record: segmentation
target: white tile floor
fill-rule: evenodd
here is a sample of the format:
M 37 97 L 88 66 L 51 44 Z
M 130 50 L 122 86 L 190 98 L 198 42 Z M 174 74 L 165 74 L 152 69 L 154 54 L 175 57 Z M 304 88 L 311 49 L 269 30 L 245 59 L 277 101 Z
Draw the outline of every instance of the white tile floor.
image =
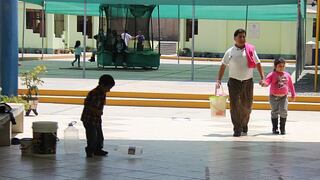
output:
M 216 180 L 253 180 L 261 179 L 272 180 L 277 179 L 282 180 L 316 180 L 320 179 L 320 135 L 318 129 L 320 122 L 320 112 L 299 112 L 295 111 L 289 112 L 287 127 L 288 134 L 284 136 L 275 136 L 270 133 L 271 123 L 269 119 L 270 111 L 253 111 L 250 122 L 248 136 L 237 138 L 232 137 L 232 126 L 228 116 L 224 119 L 210 119 L 209 109 L 184 109 L 162 108 L 128 107 L 105 107 L 103 127 L 105 138 L 105 147 L 110 153 L 109 157 L 96 157 L 89 159 L 85 157 L 84 149 L 85 143 L 84 129 L 80 121 L 76 126 L 80 131 L 80 139 L 81 148 L 78 155 L 69 155 L 64 153 L 63 142 L 63 131 L 69 121 L 75 120 L 79 121 L 82 106 L 73 105 L 39 104 L 39 116 L 25 117 L 25 132 L 16 137 L 32 137 L 31 122 L 47 120 L 57 121 L 59 125 L 58 136 L 62 139 L 57 145 L 57 154 L 52 157 L 33 157 L 21 156 L 19 146 L 0 147 L 0 180 L 5 179 L 96 179 L 119 180 L 145 179 L 154 180 L 189 180 L 193 179 Z M 141 158 L 132 158 L 114 151 L 115 145 L 128 145 L 143 146 L 145 152 Z

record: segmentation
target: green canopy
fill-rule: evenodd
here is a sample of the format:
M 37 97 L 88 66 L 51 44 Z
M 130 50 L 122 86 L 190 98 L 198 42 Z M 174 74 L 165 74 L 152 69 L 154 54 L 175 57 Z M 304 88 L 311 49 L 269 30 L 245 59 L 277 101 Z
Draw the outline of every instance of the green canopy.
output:
M 281 4 L 279 5 L 254 5 L 248 6 L 248 16 L 246 18 L 247 6 L 205 6 L 197 5 L 196 10 L 195 19 L 205 19 L 228 20 L 244 20 L 248 17 L 248 20 L 269 21 L 297 21 L 297 4 Z M 46 13 L 59 14 L 79 15 L 83 15 L 84 9 L 84 4 L 76 2 L 62 2 L 46 1 L 45 6 Z M 192 19 L 192 5 L 181 5 L 178 7 L 178 5 L 160 5 L 160 18 L 178 18 L 178 9 L 179 7 L 180 13 L 180 19 Z M 87 16 L 99 16 L 99 3 L 88 3 L 86 9 L 87 7 Z M 153 13 L 153 17 L 157 17 L 158 13 L 157 7 Z M 32 0 L 25 0 L 30 1 Z
M 109 4 L 132 4 L 153 5 L 206 5 L 212 5 L 219 6 L 224 5 L 231 6 L 235 6 L 242 5 L 240 6 L 253 5 L 270 5 L 291 4 L 297 4 L 298 0 L 24 0 L 23 1 L 36 4 L 42 5 L 44 1 L 47 2 L 58 2 L 62 3 L 67 2 L 84 3 L 86 1 L 86 3 L 95 3 L 100 4 L 98 3 Z

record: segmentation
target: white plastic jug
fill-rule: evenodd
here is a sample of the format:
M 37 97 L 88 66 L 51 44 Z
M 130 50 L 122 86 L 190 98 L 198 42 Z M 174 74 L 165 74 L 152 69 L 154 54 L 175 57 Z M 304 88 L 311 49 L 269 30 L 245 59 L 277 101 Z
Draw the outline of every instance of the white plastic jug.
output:
M 120 145 L 116 147 L 115 148 L 114 150 L 122 154 L 124 154 L 132 156 L 141 156 L 143 153 L 143 147 L 141 146 L 136 146 L 124 145 Z
M 64 131 L 64 145 L 65 153 L 70 154 L 79 153 L 79 130 L 74 127 L 74 124 L 78 123 L 75 121 L 73 121 L 69 123 L 67 128 Z

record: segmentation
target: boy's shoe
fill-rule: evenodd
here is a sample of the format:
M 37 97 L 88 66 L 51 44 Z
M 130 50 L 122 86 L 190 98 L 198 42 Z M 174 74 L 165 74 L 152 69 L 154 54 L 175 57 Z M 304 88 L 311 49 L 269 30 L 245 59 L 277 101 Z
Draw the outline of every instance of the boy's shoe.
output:
M 72 61 L 71 65 L 74 66 L 74 63 Z
M 241 132 L 234 132 L 233 136 L 236 137 L 240 137 L 241 136 Z
M 88 158 L 92 158 L 94 154 L 93 153 L 88 151 L 87 146 L 85 149 L 87 159 Z
M 99 150 L 95 152 L 94 151 L 94 155 L 99 156 L 107 156 L 108 154 L 108 152 L 103 150 Z
M 86 153 L 86 157 L 88 158 L 92 158 L 93 157 L 93 153 Z

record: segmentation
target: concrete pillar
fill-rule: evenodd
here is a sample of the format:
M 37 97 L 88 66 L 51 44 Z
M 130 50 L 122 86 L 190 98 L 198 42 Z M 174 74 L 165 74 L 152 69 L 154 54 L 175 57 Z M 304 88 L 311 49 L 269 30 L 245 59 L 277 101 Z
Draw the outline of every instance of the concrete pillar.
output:
M 91 47 L 96 48 L 96 41 L 93 37 L 94 35 L 98 34 L 99 28 L 99 17 L 92 16 L 93 21 L 92 23 L 92 39 L 91 43 L 92 41 Z
M 186 21 L 185 19 L 181 19 L 180 22 L 180 35 L 179 33 L 180 39 L 180 49 L 186 48 L 185 47 L 186 45 L 185 44 L 186 28 Z
M 54 47 L 55 49 L 54 40 L 55 36 L 54 29 L 54 14 L 45 14 L 46 18 L 46 34 L 47 44 L 46 46 L 48 53 L 53 53 Z
M 18 83 L 18 0 L 0 0 L 0 5 L 1 3 L 0 10 L 0 85 L 2 88 L 2 94 L 10 96 L 17 95 Z

